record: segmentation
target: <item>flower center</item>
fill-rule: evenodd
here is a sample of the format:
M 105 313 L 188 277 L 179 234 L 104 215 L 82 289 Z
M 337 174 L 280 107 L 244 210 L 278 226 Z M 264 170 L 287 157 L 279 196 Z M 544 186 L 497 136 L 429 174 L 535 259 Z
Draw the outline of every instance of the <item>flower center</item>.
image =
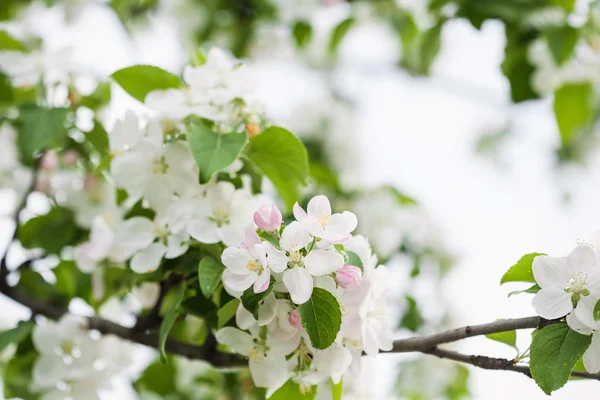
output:
M 289 259 L 288 266 L 292 267 L 296 266 L 300 267 L 304 267 L 303 256 L 301 252 L 292 250 L 288 252 L 288 257 Z
M 213 209 L 213 212 L 212 221 L 215 222 L 218 227 L 229 224 L 229 213 L 228 209 L 222 206 L 218 206 Z
M 263 268 L 262 263 L 258 260 L 249 260 L 246 265 L 246 268 L 250 271 L 261 271 Z
M 567 283 L 567 287 L 565 288 L 565 292 L 572 293 L 572 302 L 575 304 L 580 300 L 581 296 L 588 296 L 590 293 L 587 288 L 588 282 L 587 284 L 588 275 L 585 273 L 580 273 L 571 275 Z
M 322 228 L 325 229 L 329 223 L 331 218 L 331 216 L 329 215 L 320 215 L 322 216 L 318 216 L 317 219 Z
M 155 160 L 154 162 L 153 169 L 153 173 L 157 175 L 165 174 L 169 171 L 169 167 L 164 156 L 161 156 L 161 157 Z

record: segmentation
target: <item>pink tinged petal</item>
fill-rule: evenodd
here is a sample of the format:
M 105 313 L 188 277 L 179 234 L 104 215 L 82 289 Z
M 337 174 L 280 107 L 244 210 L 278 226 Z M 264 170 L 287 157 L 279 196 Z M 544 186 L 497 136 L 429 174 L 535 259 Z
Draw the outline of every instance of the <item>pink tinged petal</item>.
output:
M 255 282 L 259 275 L 255 272 L 251 272 L 243 275 L 234 274 L 229 270 L 224 270 L 222 278 L 223 284 L 234 291 L 238 292 L 242 292 L 248 289 Z
M 270 282 L 270 269 L 265 269 L 262 274 L 260 274 L 254 283 L 254 292 L 257 293 L 261 293 L 265 291 L 268 287 Z
M 575 247 L 567 257 L 567 263 L 569 267 L 571 274 L 584 273 L 588 274 L 599 268 L 598 265 L 598 259 L 595 252 L 590 246 L 582 244 Z
M 277 313 L 277 300 L 274 293 L 270 293 L 265 299 L 262 305 L 260 306 L 258 316 L 259 314 L 258 323 L 259 326 L 265 326 L 271 323 L 275 317 Z
M 131 269 L 135 272 L 140 274 L 153 272 L 159 267 L 160 263 L 166 252 L 167 248 L 161 243 L 153 243 L 145 249 L 138 252 L 134 255 L 130 262 Z
M 362 279 L 362 272 L 360 268 L 352 265 L 346 265 L 336 272 L 335 280 L 342 288 L 346 289 L 351 290 L 355 289 L 359 287 Z
M 570 276 L 570 272 L 564 257 L 538 256 L 533 260 L 532 268 L 534 277 L 537 283 L 541 288 L 552 287 L 562 289 L 566 288 Z
M 253 316 L 249 311 L 245 309 L 241 303 L 240 303 L 237 310 L 236 315 L 236 324 L 240 329 L 244 330 L 248 330 L 257 323 Z
M 312 218 L 317 218 L 320 216 L 331 216 L 331 206 L 329 201 L 327 197 L 323 195 L 319 195 L 312 198 L 309 202 L 307 207 L 307 211 L 309 218 L 314 219 Z
M 249 273 L 247 266 L 249 262 L 253 261 L 253 258 L 247 249 L 232 247 L 227 247 L 223 252 L 221 258 L 222 263 L 229 270 L 233 273 L 238 274 L 244 274 L 244 275 Z
M 230 347 L 235 352 L 245 356 L 249 356 L 255 344 L 253 338 L 247 333 L 232 327 L 226 327 L 219 330 L 215 333 L 215 337 L 218 343 Z
M 219 232 L 218 228 L 215 223 L 206 218 L 201 217 L 190 220 L 187 227 L 189 235 L 200 242 L 209 244 L 218 243 L 220 240 Z
M 592 328 L 591 328 L 584 324 L 577 318 L 575 313 L 571 311 L 571 313 L 567 315 L 566 320 L 567 323 L 570 328 L 575 331 L 579 333 L 584 335 L 588 335 L 592 334 Z
M 302 329 L 301 318 L 298 309 L 295 309 L 290 312 L 288 319 L 288 323 L 289 321 L 290 325 L 299 330 Z
M 134 217 L 125 221 L 117 227 L 116 236 L 116 240 L 119 246 L 125 248 L 135 251 L 148 247 L 155 239 L 155 226 L 153 222 L 146 218 L 142 217 Z
M 272 204 L 271 206 L 264 204 L 253 214 L 254 221 L 259 228 L 267 232 L 271 232 L 278 231 L 281 225 L 282 221 L 282 215 L 280 211 L 276 205 Z
M 261 239 L 260 238 L 253 227 L 251 226 L 250 226 L 245 229 L 244 234 L 245 232 L 245 242 L 249 248 L 254 248 L 255 245 L 261 243 Z
M 283 277 L 283 281 L 290 294 L 292 301 L 296 304 L 302 304 L 309 300 L 313 289 L 313 280 L 309 272 L 304 268 L 297 267 L 285 271 Z
M 292 251 L 297 251 L 306 246 L 310 243 L 311 239 L 309 232 L 298 222 L 294 221 L 287 226 L 283 231 L 282 236 L 280 242 L 281 247 L 285 250 Z
M 303 223 L 308 219 L 308 216 L 305 210 L 297 203 L 295 203 L 293 207 L 293 214 L 295 218 L 298 222 Z
M 593 335 L 591 344 L 586 351 L 583 356 L 583 363 L 585 368 L 587 372 L 592 373 L 598 373 L 600 370 L 600 333 L 596 332 Z
M 279 250 L 272 245 L 271 243 L 267 242 L 263 242 L 263 246 L 266 251 L 267 257 L 267 264 L 272 271 L 276 273 L 281 273 L 287 268 L 287 264 L 289 260 L 287 256 L 285 251 Z
M 563 290 L 553 287 L 547 287 L 541 289 L 535 296 L 533 299 L 532 304 L 537 314 L 543 318 L 551 320 L 562 317 L 569 313 L 573 308 L 571 298 L 571 294 L 567 293 Z
M 304 257 L 304 261 L 306 268 L 311 275 L 316 276 L 326 275 L 337 271 L 343 267 L 344 259 L 342 255 L 334 251 L 322 250 L 314 250 Z

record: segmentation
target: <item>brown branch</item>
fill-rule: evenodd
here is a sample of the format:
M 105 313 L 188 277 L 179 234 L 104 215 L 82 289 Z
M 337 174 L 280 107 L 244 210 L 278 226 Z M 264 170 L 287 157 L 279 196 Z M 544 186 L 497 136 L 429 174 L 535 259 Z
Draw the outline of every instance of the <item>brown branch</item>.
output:
M 420 352 L 436 356 L 439 358 L 451 360 L 458 362 L 472 365 L 483 369 L 492 370 L 501 370 L 518 372 L 523 374 L 530 378 L 532 378 L 531 372 L 529 366 L 516 364 L 516 360 L 513 360 L 475 355 L 469 355 L 456 352 L 435 347 L 433 349 Z M 600 380 L 600 374 L 593 374 L 577 371 L 573 371 L 570 376 L 581 378 L 596 380 Z

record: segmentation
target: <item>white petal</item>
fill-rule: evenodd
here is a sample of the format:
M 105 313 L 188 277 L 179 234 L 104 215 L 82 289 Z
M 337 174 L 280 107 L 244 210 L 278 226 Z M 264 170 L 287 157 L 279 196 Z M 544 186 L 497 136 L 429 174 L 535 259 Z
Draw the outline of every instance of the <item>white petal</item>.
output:
M 315 277 L 314 280 L 315 286 L 326 290 L 335 295 L 337 290 L 337 285 L 333 277 L 331 276 L 318 276 L 320 277 Z
M 583 273 L 591 273 L 598 268 L 598 259 L 595 252 L 590 246 L 582 244 L 575 247 L 567 257 L 567 263 L 569 267 L 572 274 Z
M 39 388 L 50 388 L 55 387 L 58 382 L 64 379 L 67 372 L 61 359 L 55 354 L 50 355 L 41 355 L 36 361 L 32 373 L 33 386 L 34 385 Z
M 255 345 L 253 339 L 249 334 L 242 331 L 238 329 L 231 327 L 226 327 L 219 330 L 215 333 L 215 337 L 218 343 L 230 347 L 233 351 L 237 353 L 245 356 L 249 356 L 251 352 Z
M 253 260 L 248 250 L 243 248 L 231 247 L 227 247 L 223 252 L 221 258 L 222 263 L 227 269 L 236 274 L 244 274 L 244 275 L 249 273 L 247 266 L 249 262 Z
M 190 236 L 200 242 L 209 244 L 218 243 L 220 240 L 219 234 L 219 230 L 216 224 L 207 218 L 200 217 L 190 220 L 188 224 L 188 232 Z
M 593 335 L 591 344 L 586 351 L 583 356 L 583 360 L 584 366 L 587 372 L 592 373 L 598 373 L 600 370 L 600 333 L 596 332 Z
M 332 377 L 334 383 L 339 383 L 342 375 L 346 373 L 352 361 L 352 355 L 350 351 L 341 345 L 337 344 L 334 344 L 327 349 L 316 352 L 313 359 L 313 363 L 311 366 L 321 372 L 323 372 Z
M 47 320 L 43 320 L 34 327 L 32 335 L 32 340 L 39 353 L 44 354 L 54 354 L 54 349 L 60 345 L 62 340 L 57 330 L 57 326 L 55 322 Z
M 309 202 L 307 207 L 307 211 L 309 218 L 316 218 L 320 216 L 331 216 L 331 206 L 329 201 L 327 197 L 323 195 L 319 195 L 312 198 Z
M 145 249 L 138 252 L 134 255 L 130 262 L 131 269 L 135 272 L 141 274 L 154 272 L 159 266 L 167 250 L 166 246 L 158 242 L 157 243 L 153 243 Z
M 287 268 L 287 264 L 289 260 L 287 256 L 285 251 L 279 250 L 270 243 L 265 241 L 263 244 L 267 254 L 267 263 L 269 267 L 273 272 L 277 273 L 281 273 Z
M 143 149 L 138 149 L 115 157 L 111 162 L 111 175 L 117 187 L 124 188 L 132 197 L 140 197 L 153 175 L 153 166 L 156 154 L 152 151 L 146 151 Z
M 281 247 L 286 250 L 291 251 L 297 251 L 305 247 L 311 240 L 309 232 L 298 222 L 294 221 L 287 226 L 283 231 L 282 236 L 280 242 Z
M 294 328 L 289 333 L 283 334 L 282 330 L 280 330 L 275 334 L 269 334 L 267 338 L 269 348 L 276 353 L 281 354 L 286 356 L 290 354 L 297 349 L 300 343 L 302 337 L 300 329 L 299 331 Z
M 274 293 L 270 293 L 265 299 L 263 303 L 259 309 L 259 317 L 258 322 L 259 326 L 264 326 L 269 324 L 275 318 L 277 311 L 277 301 Z
M 270 352 L 267 356 L 260 354 L 256 357 L 252 357 L 249 362 L 250 370 L 255 386 L 269 388 L 282 386 L 289 379 L 289 372 L 287 366 L 287 361 L 283 355 L 274 354 L 274 352 Z
M 153 222 L 146 218 L 142 217 L 133 217 L 118 225 L 116 232 L 116 241 L 119 247 L 128 249 L 134 251 L 146 248 L 155 240 L 155 226 Z
M 343 267 L 344 259 L 342 255 L 334 251 L 320 250 L 313 250 L 303 259 L 307 270 L 314 276 L 320 276 L 332 273 Z
M 598 297 L 592 296 L 583 296 L 579 301 L 575 309 L 574 313 L 580 323 L 588 327 L 596 330 L 600 330 L 600 321 L 595 321 L 593 317 L 593 312 L 595 305 L 598 301 Z
M 590 335 L 592 332 L 592 328 L 589 327 L 582 323 L 576 316 L 574 312 L 572 312 L 566 317 L 566 321 L 569 327 L 579 333 L 585 335 Z
M 270 282 L 270 278 L 271 274 L 269 269 L 268 268 L 262 272 L 258 277 L 254 283 L 254 285 L 253 289 L 255 293 L 261 293 L 265 291 L 268 287 Z
M 570 273 L 565 258 L 560 257 L 542 256 L 537 256 L 534 260 L 532 266 L 534 277 L 537 283 L 541 288 L 552 287 L 564 289 L 566 286 L 570 276 Z
M 240 329 L 245 330 L 249 329 L 257 323 L 253 316 L 249 311 L 245 309 L 241 303 L 240 303 L 236 312 L 236 324 Z
M 567 293 L 563 290 L 553 287 L 547 287 L 542 289 L 534 296 L 532 303 L 533 306 L 538 315 L 546 319 L 554 319 L 562 317 L 569 313 L 573 308 L 571 298 L 571 294 Z
M 256 272 L 250 272 L 246 274 L 242 275 L 235 274 L 228 270 L 224 270 L 222 278 L 223 284 L 234 291 L 242 292 L 249 288 L 254 282 L 258 276 Z
M 304 223 L 308 218 L 308 216 L 305 210 L 297 203 L 295 203 L 293 207 L 293 214 L 297 221 L 301 223 Z
M 244 236 L 243 227 L 246 224 L 240 225 L 236 224 L 234 220 L 231 220 L 229 224 L 223 225 L 219 230 L 219 236 L 221 241 L 228 246 L 237 246 L 244 241 Z
M 311 275 L 305 268 L 296 267 L 291 269 L 286 270 L 283 275 L 283 281 L 290 294 L 292 301 L 297 304 L 302 304 L 309 300 L 313 289 L 313 281 Z
M 189 239 L 189 236 L 186 231 L 180 231 L 180 232 L 172 234 L 168 236 L 167 241 L 168 248 L 165 257 L 166 258 L 170 259 L 178 257 L 183 254 L 189 249 L 189 245 L 185 244 Z

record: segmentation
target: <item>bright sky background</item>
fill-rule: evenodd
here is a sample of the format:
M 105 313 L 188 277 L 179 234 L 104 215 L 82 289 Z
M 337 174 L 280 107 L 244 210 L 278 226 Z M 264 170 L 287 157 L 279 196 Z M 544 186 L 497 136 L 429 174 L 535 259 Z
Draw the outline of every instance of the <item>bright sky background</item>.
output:
M 503 26 L 489 22 L 479 32 L 462 20 L 449 23 L 443 33 L 443 50 L 433 69 L 433 78 L 414 78 L 392 67 L 396 42 L 382 29 L 366 27 L 348 37 L 342 48 L 342 65 L 346 65 L 350 92 L 356 97 L 360 114 L 357 139 L 364 152 L 362 177 L 371 185 L 392 183 L 421 201 L 441 226 L 449 248 L 458 256 L 458 264 L 444 284 L 444 295 L 450 305 L 456 326 L 489 322 L 495 319 L 533 315 L 530 296 L 505 297 L 514 287 L 498 287 L 502 273 L 524 254 L 536 251 L 558 256 L 567 254 L 578 239 L 585 240 L 600 227 L 600 184 L 600 158 L 596 151 L 586 168 L 557 168 L 554 161 L 554 149 L 558 141 L 558 133 L 551 112 L 551 102 L 546 101 L 514 106 L 509 103 L 508 86 L 499 69 L 504 47 Z M 49 33 L 52 46 L 73 45 L 77 59 L 96 73 L 107 75 L 121 67 L 135 63 L 150 63 L 176 70 L 186 58 L 177 40 L 174 20 L 154 21 L 151 30 L 133 43 L 119 30 L 114 17 L 100 6 L 92 6 L 73 27 L 65 28 L 52 18 L 35 18 L 35 28 Z M 472 369 L 471 387 L 474 399 L 489 400 L 512 398 L 547 399 L 531 380 L 517 373 Z M 476 136 L 484 129 L 499 128 L 509 117 L 513 122 L 514 133 L 501 148 L 501 165 L 474 154 Z M 284 66 L 274 63 L 263 77 L 263 90 L 291 98 L 305 91 L 304 83 Z M 508 357 L 515 356 L 508 347 L 475 337 L 460 343 L 458 348 L 466 353 Z M 588 398 L 596 382 L 575 382 L 551 396 L 556 399 Z M 392 376 L 392 356 L 381 355 L 378 372 L 375 387 L 388 385 Z M 122 96 L 117 98 L 118 116 L 134 103 Z M 18 314 L 5 314 L 3 300 L 1 322 Z M 571 202 L 563 202 L 565 191 L 571 195 Z M 522 332 L 520 343 L 527 342 L 526 333 Z M 120 394 L 110 399 L 129 398 Z

